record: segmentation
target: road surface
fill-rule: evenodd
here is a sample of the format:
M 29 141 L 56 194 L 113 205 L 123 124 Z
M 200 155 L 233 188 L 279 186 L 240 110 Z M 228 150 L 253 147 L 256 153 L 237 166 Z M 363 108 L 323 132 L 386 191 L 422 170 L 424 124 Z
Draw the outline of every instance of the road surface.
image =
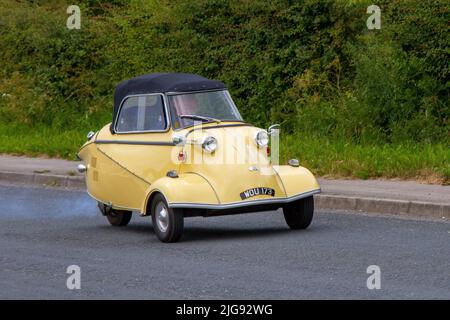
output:
M 96 207 L 96 203 L 83 192 L 9 186 L 0 186 L 0 299 L 201 299 L 450 299 L 450 222 L 412 220 L 329 211 L 318 211 L 310 228 L 305 231 L 292 231 L 288 229 L 280 212 L 270 212 L 209 218 L 188 218 L 185 223 L 185 233 L 181 243 L 163 244 L 157 240 L 149 218 L 134 216 L 129 226 L 121 228 L 109 226 Z M 81 271 L 81 290 L 69 290 L 65 283 L 70 275 L 65 272 L 69 265 L 78 265 Z M 367 268 L 371 265 L 379 266 L 381 274 L 381 289 L 368 290 L 367 285 Z

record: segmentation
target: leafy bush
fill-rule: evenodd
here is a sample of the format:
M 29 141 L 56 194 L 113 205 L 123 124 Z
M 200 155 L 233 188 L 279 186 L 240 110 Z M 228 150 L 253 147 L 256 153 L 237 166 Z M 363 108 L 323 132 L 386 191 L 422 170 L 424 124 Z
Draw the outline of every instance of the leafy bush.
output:
M 32 128 L 50 127 L 60 131 L 100 127 L 110 120 L 114 87 L 120 80 L 145 73 L 168 71 L 196 73 L 226 82 L 246 121 L 262 126 L 279 121 L 285 133 L 363 144 L 405 143 L 450 144 L 449 67 L 449 8 L 447 0 L 431 0 L 377 1 L 382 11 L 382 30 L 366 30 L 366 9 L 373 1 L 359 0 L 246 1 L 208 0 L 145 1 L 141 0 L 78 1 L 82 14 L 82 30 L 67 30 L 66 25 L 68 1 L 27 1 L 3 0 L 0 4 L 0 49 L 0 123 Z

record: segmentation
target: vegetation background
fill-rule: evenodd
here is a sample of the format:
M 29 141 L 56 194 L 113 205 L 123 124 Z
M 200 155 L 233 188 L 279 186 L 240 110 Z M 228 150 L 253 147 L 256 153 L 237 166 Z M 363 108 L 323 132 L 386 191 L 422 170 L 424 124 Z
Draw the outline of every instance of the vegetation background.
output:
M 367 30 L 367 7 L 375 1 L 329 0 L 268 1 L 262 0 L 186 0 L 34 1 L 0 0 L 0 152 L 73 158 L 89 130 L 96 130 L 111 121 L 113 89 L 120 80 L 146 73 L 168 71 L 196 73 L 225 82 L 246 120 L 256 125 L 282 124 L 282 158 L 296 157 L 320 176 L 371 178 L 381 177 L 415 179 L 436 183 L 450 183 L 449 31 L 450 11 L 448 0 L 380 0 L 375 2 L 381 9 L 381 30 Z M 81 7 L 81 30 L 68 30 L 66 9 L 72 3 Z

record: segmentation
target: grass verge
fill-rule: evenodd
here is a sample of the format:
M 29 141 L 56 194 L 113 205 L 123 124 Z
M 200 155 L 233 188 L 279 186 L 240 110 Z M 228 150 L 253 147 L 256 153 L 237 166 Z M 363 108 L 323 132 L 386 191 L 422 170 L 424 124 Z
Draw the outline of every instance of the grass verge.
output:
M 323 138 L 291 135 L 284 137 L 281 148 L 282 152 L 282 159 L 298 158 L 301 164 L 320 176 L 332 178 L 356 178 L 360 179 L 379 178 L 414 180 L 427 183 L 450 184 L 450 148 L 442 144 L 419 144 L 415 143 L 395 144 L 367 144 L 363 145 L 345 141 Z
M 282 136 L 281 149 L 281 161 L 285 163 L 286 159 L 295 158 L 299 159 L 302 166 L 309 168 L 316 175 L 328 178 L 353 178 L 362 179 L 379 178 L 415 180 L 422 182 L 440 184 L 450 184 L 450 148 L 442 144 L 364 144 L 360 144 L 320 137 L 294 135 Z M 75 160 L 78 149 L 84 142 L 88 127 L 62 131 L 54 128 L 42 127 L 29 128 L 20 126 L 0 123 L 0 153 L 33 156 L 45 156 Z
M 0 153 L 6 153 L 15 155 L 40 156 L 46 156 L 66 159 L 75 160 L 78 149 L 86 140 L 86 133 L 90 130 L 86 129 L 60 130 L 54 128 L 41 126 L 33 128 L 22 126 L 3 124 L 0 123 Z

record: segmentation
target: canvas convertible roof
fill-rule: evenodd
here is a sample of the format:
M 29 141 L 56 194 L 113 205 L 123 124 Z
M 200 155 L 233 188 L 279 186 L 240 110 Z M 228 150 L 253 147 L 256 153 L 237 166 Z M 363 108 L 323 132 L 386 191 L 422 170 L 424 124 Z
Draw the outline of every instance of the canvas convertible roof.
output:
M 114 96 L 114 101 L 113 124 L 116 117 L 121 103 L 124 98 L 129 95 L 157 93 L 178 92 L 186 92 L 208 90 L 227 88 L 222 82 L 215 80 L 210 80 L 199 75 L 184 73 L 154 73 L 140 76 L 123 81 L 117 85 Z

